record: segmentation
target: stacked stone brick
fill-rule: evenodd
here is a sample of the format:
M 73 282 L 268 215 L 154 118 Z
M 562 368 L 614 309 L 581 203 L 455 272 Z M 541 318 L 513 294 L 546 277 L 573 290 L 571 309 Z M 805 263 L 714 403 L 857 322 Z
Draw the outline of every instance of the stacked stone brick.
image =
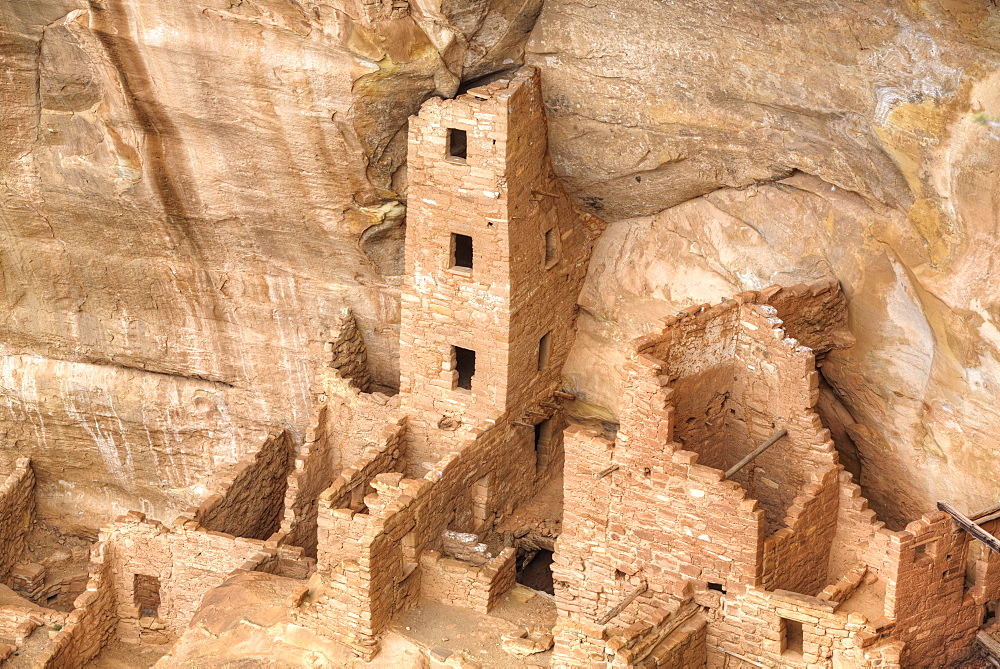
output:
M 27 536 L 34 519 L 35 501 L 34 497 L 35 479 L 29 460 L 24 458 L 16 460 L 11 472 L 0 472 L 0 514 L 0 582 L 7 582 L 8 575 L 25 549 Z
M 279 529 L 284 513 L 284 501 L 288 478 L 293 462 L 294 446 L 291 435 L 288 431 L 276 428 L 271 431 L 261 447 L 250 457 L 239 462 L 214 481 L 212 487 L 222 491 L 206 499 L 195 513 L 196 522 L 207 529 L 237 536 L 265 540 Z
M 371 385 L 371 377 L 367 363 L 367 350 L 362 336 L 352 312 L 349 308 L 345 308 L 340 314 L 337 321 L 331 332 L 331 340 L 325 344 L 326 365 L 337 370 L 341 378 L 346 379 L 361 392 L 369 392 Z
M 819 388 L 814 356 L 850 343 L 844 297 L 835 283 L 744 293 L 716 306 L 696 306 L 663 321 L 663 331 L 638 339 L 629 365 L 620 429 L 614 443 L 577 427 L 567 430 L 563 534 L 557 542 L 553 568 L 559 617 L 553 663 L 557 666 L 737 666 L 880 667 L 959 666 L 973 659 L 973 641 L 987 600 L 996 594 L 997 564 L 985 554 L 975 562 L 978 589 L 965 591 L 969 537 L 941 513 L 928 515 L 899 532 L 885 530 L 838 462 L 835 449 L 814 410 Z M 780 428 L 788 434 L 727 480 L 724 472 Z
M 379 635 L 395 616 L 433 589 L 450 602 L 485 612 L 514 581 L 513 551 L 503 551 L 480 564 L 443 552 L 445 531 L 482 533 L 534 492 L 561 465 L 563 420 L 557 397 L 561 369 L 572 343 L 576 300 L 599 221 L 580 213 L 563 193 L 548 160 L 544 114 L 537 71 L 526 67 L 509 79 L 499 80 L 453 100 L 430 100 L 410 123 L 408 163 L 409 198 L 406 249 L 407 276 L 402 289 L 400 415 L 399 445 L 389 435 L 345 462 L 348 466 L 317 503 L 319 592 L 299 612 L 301 624 L 320 628 L 367 658 L 377 652 Z M 475 352 L 475 370 L 470 389 L 458 387 L 454 346 Z M 336 414 L 355 407 L 340 392 L 327 396 L 324 434 L 336 434 Z M 453 234 L 472 238 L 472 268 L 453 263 Z M 448 154 L 450 137 L 465 132 L 461 156 Z M 453 587 L 440 589 L 446 579 Z
M 99 542 L 92 546 L 89 578 L 86 589 L 74 602 L 74 610 L 69 614 L 65 623 L 35 662 L 33 666 L 48 669 L 75 669 L 85 665 L 100 653 L 103 648 L 116 638 L 117 615 L 115 593 L 112 580 L 112 570 L 107 554 L 107 543 Z

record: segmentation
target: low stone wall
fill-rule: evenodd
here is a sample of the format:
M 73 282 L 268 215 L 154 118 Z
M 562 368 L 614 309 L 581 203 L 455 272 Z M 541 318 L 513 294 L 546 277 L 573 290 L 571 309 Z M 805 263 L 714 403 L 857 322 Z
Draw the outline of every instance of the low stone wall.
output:
M 26 539 L 34 518 L 35 501 L 34 497 L 35 477 L 28 458 L 21 458 L 16 461 L 13 471 L 0 483 L 0 581 L 5 581 L 11 569 L 18 561 L 26 546 Z
M 516 549 L 507 547 L 481 567 L 465 561 L 443 556 L 437 551 L 424 551 L 420 558 L 422 592 L 429 598 L 444 604 L 474 610 L 484 614 L 490 611 L 502 595 L 514 585 L 516 578 Z
M 347 464 L 354 463 L 365 456 L 365 451 L 371 443 L 382 442 L 386 427 L 398 424 L 399 397 L 389 397 L 381 393 L 363 393 L 348 379 L 343 378 L 338 370 L 328 369 L 319 375 L 314 391 L 320 404 L 315 411 L 306 438 L 289 477 L 285 498 L 285 513 L 281 524 L 282 542 L 303 547 L 310 557 L 317 557 L 317 507 L 320 494 L 333 484 L 335 475 Z
M 84 665 L 99 654 L 104 647 L 114 639 L 117 620 L 116 600 L 112 583 L 110 562 L 107 558 L 107 544 L 98 541 L 91 549 L 90 576 L 86 590 L 74 601 L 74 609 L 69 615 L 66 623 L 36 660 L 34 666 L 38 669 L 76 669 Z
M 287 430 L 276 428 L 271 430 L 261 447 L 256 453 L 233 466 L 230 470 L 213 480 L 213 489 L 220 491 L 206 499 L 193 515 L 196 521 L 206 529 L 242 537 L 264 540 L 280 529 L 283 513 L 287 480 L 293 464 L 294 447 L 291 435 Z
M 624 630 L 621 634 L 608 640 L 605 649 L 615 652 L 609 666 L 619 668 L 642 666 L 692 668 L 703 666 L 706 655 L 707 621 L 699 612 L 699 607 L 692 602 L 655 611 L 647 623 L 637 623 Z
M 113 565 L 112 580 L 117 602 L 118 634 L 123 641 L 134 643 L 144 640 L 163 642 L 178 638 L 197 609 L 204 594 L 224 581 L 230 573 L 260 553 L 267 553 L 264 541 L 205 530 L 191 517 L 180 516 L 170 528 L 137 512 L 131 512 L 113 525 L 101 531 L 99 538 L 109 544 L 109 555 Z M 303 550 L 296 547 L 282 546 L 277 548 L 283 558 L 298 560 L 303 557 Z M 156 589 L 155 613 L 144 613 L 143 608 L 152 608 L 154 604 L 140 600 L 146 589 Z

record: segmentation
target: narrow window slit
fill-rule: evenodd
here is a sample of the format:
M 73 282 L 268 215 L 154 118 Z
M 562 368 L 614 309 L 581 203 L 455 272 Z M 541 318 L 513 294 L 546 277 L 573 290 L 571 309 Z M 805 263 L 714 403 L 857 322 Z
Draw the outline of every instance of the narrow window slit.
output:
M 476 351 L 455 346 L 453 349 L 453 356 L 454 368 L 457 372 L 457 377 L 456 388 L 467 390 L 472 390 L 472 381 L 475 374 L 476 362 Z
M 542 371 L 549 365 L 550 351 L 551 346 L 550 343 L 550 337 L 551 333 L 547 333 L 539 340 L 539 345 L 537 363 L 537 367 L 538 371 Z
M 552 266 L 558 259 L 558 241 L 555 227 L 545 231 L 545 266 L 548 267 Z
M 447 135 L 447 157 L 456 161 L 465 162 L 467 158 L 467 131 L 449 127 Z
M 471 236 L 461 234 L 453 233 L 451 237 L 451 267 L 472 270 L 474 257 L 473 252 L 473 241 Z

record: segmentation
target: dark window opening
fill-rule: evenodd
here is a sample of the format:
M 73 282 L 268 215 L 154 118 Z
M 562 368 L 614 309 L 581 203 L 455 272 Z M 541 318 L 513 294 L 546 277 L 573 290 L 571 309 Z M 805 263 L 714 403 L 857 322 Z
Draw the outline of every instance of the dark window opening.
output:
M 139 608 L 139 617 L 153 616 L 157 616 L 160 604 L 160 583 L 158 578 L 150 575 L 140 574 L 135 574 L 133 584 L 134 604 Z
M 550 354 L 550 337 L 551 333 L 548 333 L 541 337 L 539 344 L 537 363 L 537 367 L 538 371 L 543 371 L 548 366 Z
M 546 267 L 550 266 L 558 260 L 558 242 L 555 227 L 545 232 L 545 263 Z
M 447 136 L 447 155 L 449 158 L 459 160 L 464 163 L 467 158 L 467 132 L 464 130 L 449 128 Z
M 517 582 L 535 590 L 554 595 L 554 585 L 551 567 L 553 560 L 553 552 L 540 548 L 537 552 L 528 554 L 522 562 L 516 578 Z
M 454 367 L 457 372 L 457 379 L 456 388 L 467 390 L 472 390 L 472 381 L 475 374 L 476 360 L 476 351 L 455 346 L 453 349 Z
M 716 591 L 725 594 L 726 590 L 722 584 L 710 582 L 709 581 L 708 586 L 708 590 Z
M 781 618 L 782 634 L 782 652 L 795 653 L 801 655 L 803 651 L 803 626 L 802 622 L 789 619 Z
M 931 541 L 915 546 L 914 560 L 919 560 L 924 557 L 933 558 L 936 553 L 936 541 Z
M 467 235 L 457 234 L 453 233 L 451 237 L 451 267 L 456 268 L 473 269 L 473 241 L 471 237 Z

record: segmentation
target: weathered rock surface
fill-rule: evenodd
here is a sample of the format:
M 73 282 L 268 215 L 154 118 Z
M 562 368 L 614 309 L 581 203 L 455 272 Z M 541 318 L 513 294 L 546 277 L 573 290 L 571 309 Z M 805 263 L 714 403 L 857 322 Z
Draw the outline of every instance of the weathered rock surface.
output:
M 1000 496 L 995 475 L 1000 423 L 995 403 L 1000 322 L 996 271 L 1000 144 L 972 119 L 981 110 L 1000 116 L 1000 9 L 970 0 L 787 2 L 564 0 L 383 0 L 208 0 L 194 4 L 127 0 L 0 0 L 0 458 L 31 452 L 40 481 L 41 515 L 91 529 L 129 507 L 165 518 L 196 500 L 210 472 L 258 445 L 274 421 L 304 431 L 311 401 L 309 386 L 329 331 L 344 306 L 352 307 L 364 336 L 375 384 L 394 384 L 405 189 L 405 119 L 430 95 L 452 95 L 463 82 L 519 63 L 531 30 L 527 61 L 542 67 L 554 161 L 571 192 L 612 224 L 593 262 L 570 380 L 585 400 L 614 412 L 622 342 L 683 305 L 765 285 L 837 277 L 851 296 L 857 347 L 830 357 L 823 371 L 844 406 L 835 432 L 852 435 L 862 463 L 862 481 L 879 509 L 899 522 L 945 497 L 970 510 Z
M 41 514 L 69 518 L 90 529 L 130 507 L 164 518 L 197 498 L 208 473 L 260 442 L 267 425 L 277 421 L 303 432 L 311 403 L 309 388 L 327 331 L 344 305 L 351 305 L 367 335 L 375 382 L 391 385 L 396 377 L 398 301 L 391 274 L 399 270 L 401 208 L 392 180 L 404 158 L 406 118 L 431 94 L 453 95 L 462 76 L 476 76 L 517 60 L 538 4 L 486 0 L 475 3 L 392 3 L 214 0 L 198 3 L 152 3 L 129 0 L 0 2 L 1 99 L 0 132 L 0 421 L 3 456 L 30 451 L 40 478 Z

